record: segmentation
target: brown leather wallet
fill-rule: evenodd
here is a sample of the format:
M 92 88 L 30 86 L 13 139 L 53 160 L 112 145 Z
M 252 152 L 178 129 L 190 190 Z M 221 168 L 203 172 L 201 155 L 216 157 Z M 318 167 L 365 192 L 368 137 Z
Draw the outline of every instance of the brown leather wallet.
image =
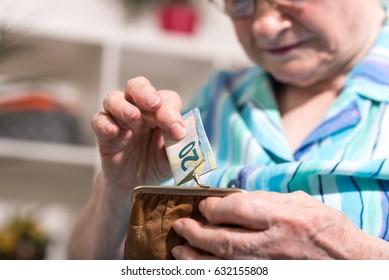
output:
M 207 223 L 206 219 L 202 216 L 198 209 L 198 205 L 201 200 L 210 196 L 217 196 L 222 197 L 237 192 L 245 192 L 240 189 L 227 188 L 179 187 L 175 186 L 171 187 L 153 186 L 141 186 L 134 189 L 132 195 L 133 205 L 128 226 L 128 230 L 125 243 L 125 255 L 127 259 L 135 260 L 156 259 L 164 260 L 173 258 L 171 251 L 173 247 L 185 243 L 184 239 L 176 234 L 171 225 L 179 218 L 188 217 Z

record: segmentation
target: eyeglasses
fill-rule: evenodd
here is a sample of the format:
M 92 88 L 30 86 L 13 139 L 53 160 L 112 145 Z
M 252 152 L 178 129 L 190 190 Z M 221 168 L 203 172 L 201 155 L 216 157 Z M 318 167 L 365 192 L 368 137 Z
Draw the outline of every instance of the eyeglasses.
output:
M 228 15 L 233 18 L 236 19 L 252 16 L 255 12 L 256 8 L 256 0 L 208 0 L 211 2 L 220 10 Z M 302 0 L 266 0 L 278 6 L 287 6 L 291 4 L 291 2 L 297 2 Z

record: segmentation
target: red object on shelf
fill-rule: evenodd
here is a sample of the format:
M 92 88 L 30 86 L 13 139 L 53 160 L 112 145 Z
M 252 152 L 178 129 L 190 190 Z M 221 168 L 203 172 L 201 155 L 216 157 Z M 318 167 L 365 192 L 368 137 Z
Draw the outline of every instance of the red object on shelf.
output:
M 161 8 L 159 12 L 160 22 L 162 29 L 166 31 L 180 32 L 181 33 L 190 34 L 194 33 L 197 23 L 198 19 L 198 15 L 196 9 L 192 5 L 186 4 L 168 4 L 170 5 L 165 5 Z
M 0 112 L 21 111 L 27 110 L 48 111 L 55 111 L 63 107 L 62 105 L 56 101 L 54 97 L 49 93 L 43 92 L 28 92 L 28 93 L 16 95 L 15 97 L 11 97 L 0 99 Z

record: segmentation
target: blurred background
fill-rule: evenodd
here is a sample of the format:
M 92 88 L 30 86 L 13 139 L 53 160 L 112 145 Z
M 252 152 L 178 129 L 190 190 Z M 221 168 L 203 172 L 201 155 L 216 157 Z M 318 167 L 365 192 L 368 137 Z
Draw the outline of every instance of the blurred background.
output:
M 0 0 L 0 259 L 67 259 L 66 251 L 69 234 L 76 217 L 89 195 L 99 168 L 99 161 L 90 120 L 93 114 L 101 109 L 101 102 L 104 96 L 113 89 L 122 89 L 126 80 L 138 75 L 145 75 L 158 89 L 167 88 L 175 90 L 181 95 L 185 104 L 205 82 L 213 70 L 222 68 L 235 69 L 249 64 L 235 37 L 230 21 L 205 0 Z

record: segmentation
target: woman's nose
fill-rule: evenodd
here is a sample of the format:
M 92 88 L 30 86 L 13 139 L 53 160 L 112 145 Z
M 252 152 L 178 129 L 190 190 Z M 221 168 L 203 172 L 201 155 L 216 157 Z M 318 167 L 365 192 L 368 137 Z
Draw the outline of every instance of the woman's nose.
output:
M 277 37 L 279 34 L 288 29 L 292 26 L 291 20 L 283 14 L 277 6 L 273 5 L 266 1 L 257 1 L 257 5 L 255 14 L 253 16 L 252 31 L 255 36 L 256 37 L 261 40 L 271 40 Z

